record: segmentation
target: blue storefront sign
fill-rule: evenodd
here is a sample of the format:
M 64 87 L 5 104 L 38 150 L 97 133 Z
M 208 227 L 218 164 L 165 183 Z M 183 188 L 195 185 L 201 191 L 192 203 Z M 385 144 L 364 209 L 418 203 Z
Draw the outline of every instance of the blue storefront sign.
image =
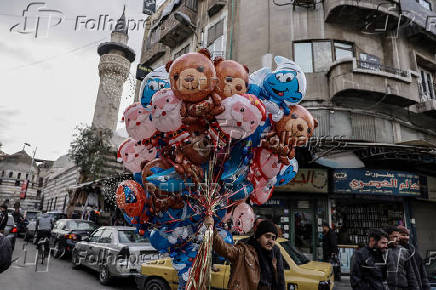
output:
M 351 169 L 335 169 L 333 176 L 333 188 L 334 192 L 339 193 L 364 194 L 385 195 L 408 196 L 420 196 L 426 190 L 426 178 L 412 173 L 395 171 L 379 170 Z

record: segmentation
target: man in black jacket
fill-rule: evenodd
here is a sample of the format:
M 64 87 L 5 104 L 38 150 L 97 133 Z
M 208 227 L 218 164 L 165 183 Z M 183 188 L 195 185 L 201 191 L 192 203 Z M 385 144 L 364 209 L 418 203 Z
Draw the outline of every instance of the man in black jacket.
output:
M 0 233 L 2 233 L 7 224 L 8 219 L 7 206 L 4 204 L 3 203 L 0 207 Z
M 329 223 L 323 223 L 323 236 L 322 240 L 323 252 L 323 261 L 329 263 L 333 264 L 333 268 L 335 277 L 335 281 L 341 281 L 341 272 L 340 263 L 338 257 L 337 236 L 335 232 L 331 229 Z
M 353 255 L 351 261 L 351 275 L 350 280 L 353 290 L 385 290 L 386 269 L 385 261 L 382 255 L 386 252 L 387 244 L 387 235 L 385 232 L 378 230 L 373 230 L 369 235 L 369 242 L 367 246 L 359 249 Z
M 415 274 L 417 282 L 419 289 L 426 290 L 431 290 L 428 279 L 427 274 L 422 257 L 420 255 L 416 249 L 413 245 L 409 244 L 410 232 L 406 227 L 402 226 L 398 226 L 399 234 L 400 245 L 409 250 L 411 258 L 410 262 L 413 270 Z
M 322 240 L 323 246 L 323 261 L 326 262 L 330 262 L 330 261 L 334 256 L 338 254 L 337 239 L 336 233 L 332 231 L 328 223 L 323 223 L 323 236 Z
M 399 244 L 399 230 L 395 227 L 387 227 L 386 231 L 389 239 L 388 246 L 386 262 L 387 264 L 387 283 L 390 290 L 417 290 L 419 289 L 414 271 L 412 267 L 411 262 L 412 258 L 409 251 L 400 245 Z

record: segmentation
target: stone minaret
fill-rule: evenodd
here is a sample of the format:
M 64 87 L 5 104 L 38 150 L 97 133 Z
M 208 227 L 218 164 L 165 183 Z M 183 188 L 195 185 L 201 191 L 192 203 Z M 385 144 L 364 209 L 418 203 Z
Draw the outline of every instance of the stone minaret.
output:
M 125 6 L 123 13 L 117 22 L 111 34 L 111 41 L 100 44 L 97 51 L 100 56 L 99 72 L 100 82 L 92 125 L 92 127 L 102 129 L 110 129 L 115 132 L 117 126 L 119 106 L 124 84 L 128 77 L 131 63 L 135 60 L 135 52 L 127 46 L 128 40 L 128 29 L 125 14 Z

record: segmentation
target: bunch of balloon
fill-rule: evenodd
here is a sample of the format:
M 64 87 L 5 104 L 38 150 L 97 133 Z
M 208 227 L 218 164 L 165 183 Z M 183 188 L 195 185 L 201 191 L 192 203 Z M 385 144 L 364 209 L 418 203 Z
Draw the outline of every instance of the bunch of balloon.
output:
M 235 61 L 218 58 L 212 60 L 208 50 L 202 49 L 197 52 L 185 54 L 152 72 L 143 82 L 140 103 L 134 103 L 125 110 L 123 118 L 130 138 L 122 143 L 118 151 L 119 160 L 133 173 L 135 179 L 122 182 L 117 189 L 117 203 L 128 223 L 136 227 L 139 233 L 146 236 L 157 250 L 168 253 L 179 276 L 179 289 L 203 289 L 207 280 L 211 259 L 211 237 L 215 229 L 230 243 L 234 243 L 230 231 L 243 234 L 251 230 L 255 216 L 250 204 L 263 204 L 269 199 L 275 186 L 290 182 L 298 171 L 298 164 L 295 158 L 295 146 L 304 146 L 317 126 L 317 122 L 305 108 L 298 104 L 304 97 L 306 90 L 306 78 L 300 67 L 290 60 L 279 56 L 275 58 L 277 69 L 264 68 L 250 75 L 247 67 Z M 233 220 L 233 228 L 229 229 L 226 222 L 229 218 Z

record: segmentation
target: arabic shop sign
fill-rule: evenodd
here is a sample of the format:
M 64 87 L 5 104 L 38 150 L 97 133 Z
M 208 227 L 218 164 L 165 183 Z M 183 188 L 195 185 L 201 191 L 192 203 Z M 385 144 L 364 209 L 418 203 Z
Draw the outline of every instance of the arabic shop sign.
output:
M 300 168 L 295 178 L 291 182 L 286 185 L 276 187 L 277 191 L 305 192 L 309 192 L 328 193 L 328 173 L 326 169 L 314 169 Z
M 334 171 L 333 180 L 334 192 L 341 193 L 366 194 L 387 195 L 410 196 L 420 196 L 423 188 L 425 188 L 425 177 L 421 177 L 417 175 L 405 172 L 378 170 L 348 169 L 337 169 Z

